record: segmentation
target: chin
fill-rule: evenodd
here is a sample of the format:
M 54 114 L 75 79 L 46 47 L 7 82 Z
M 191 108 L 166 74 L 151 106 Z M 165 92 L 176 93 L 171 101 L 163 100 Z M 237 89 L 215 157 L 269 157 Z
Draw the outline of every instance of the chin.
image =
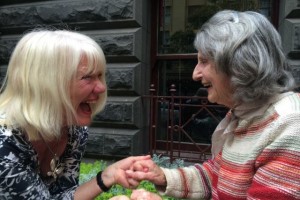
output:
M 86 119 L 84 120 L 78 120 L 76 124 L 78 126 L 86 126 L 90 125 L 92 121 L 90 120 L 92 119 Z
M 210 103 L 216 103 L 216 101 L 212 98 L 208 96 L 207 98 Z

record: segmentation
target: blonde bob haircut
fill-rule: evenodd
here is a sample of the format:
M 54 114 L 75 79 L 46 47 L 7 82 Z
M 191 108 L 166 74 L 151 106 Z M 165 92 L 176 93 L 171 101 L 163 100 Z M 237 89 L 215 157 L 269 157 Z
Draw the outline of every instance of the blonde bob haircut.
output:
M 61 138 L 63 128 L 76 125 L 76 113 L 75 106 L 72 104 L 70 92 L 71 84 L 75 79 L 80 61 L 84 58 L 87 62 L 87 73 L 99 70 L 103 74 L 99 79 L 106 87 L 105 78 L 106 60 L 103 52 L 99 45 L 88 36 L 75 32 L 64 30 L 35 30 L 25 35 L 17 44 L 10 59 L 5 79 L 1 89 L 0 102 L 0 113 L 2 117 L 0 124 L 9 126 L 12 128 L 19 128 L 25 131 L 30 141 L 36 140 L 42 137 L 48 141 Z M 107 93 L 105 92 L 100 94 L 99 98 L 97 103 L 91 107 L 93 118 L 103 108 L 106 101 Z

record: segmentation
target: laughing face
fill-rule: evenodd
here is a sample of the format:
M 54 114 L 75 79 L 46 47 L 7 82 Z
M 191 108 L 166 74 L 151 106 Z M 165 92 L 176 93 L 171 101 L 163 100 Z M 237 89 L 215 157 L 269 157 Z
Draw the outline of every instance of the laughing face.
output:
M 221 72 L 216 71 L 214 62 L 202 56 L 200 52 L 198 52 L 198 62 L 194 70 L 193 75 L 193 80 L 196 81 L 201 81 L 203 85 L 203 86 L 207 88 L 208 96 L 208 100 L 212 103 L 216 103 L 227 106 L 227 107 L 231 108 L 235 105 L 234 104 L 232 97 L 233 95 L 233 91 L 230 85 L 230 79 L 228 76 Z
M 78 126 L 85 126 L 90 124 L 92 120 L 92 104 L 96 103 L 99 98 L 99 94 L 104 93 L 106 89 L 105 83 L 101 82 L 101 76 L 104 76 L 104 72 L 99 69 L 95 69 L 89 73 L 85 59 L 83 59 L 79 65 L 75 80 L 71 86 L 71 99 L 75 109 L 76 113 L 76 121 Z

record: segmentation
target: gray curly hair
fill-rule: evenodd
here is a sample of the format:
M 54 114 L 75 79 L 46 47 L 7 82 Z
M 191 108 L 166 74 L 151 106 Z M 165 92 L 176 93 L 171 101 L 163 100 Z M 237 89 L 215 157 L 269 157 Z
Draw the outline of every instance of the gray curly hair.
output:
M 289 70 L 286 58 L 282 50 L 280 35 L 266 17 L 256 12 L 250 11 L 240 12 L 229 10 L 225 10 L 217 13 L 203 25 L 197 34 L 194 43 L 195 47 L 201 54 L 215 62 L 217 71 L 224 73 L 230 77 L 232 86 L 235 92 L 233 97 L 235 102 L 249 102 L 257 100 L 267 99 L 275 94 L 291 90 L 295 87 L 295 82 L 293 77 Z

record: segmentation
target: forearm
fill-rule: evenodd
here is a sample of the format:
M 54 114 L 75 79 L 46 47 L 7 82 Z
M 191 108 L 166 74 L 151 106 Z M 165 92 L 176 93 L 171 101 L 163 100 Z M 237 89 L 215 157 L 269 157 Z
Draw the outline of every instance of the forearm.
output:
M 102 191 L 98 185 L 96 179 L 96 178 L 91 179 L 93 180 L 88 181 L 85 183 L 79 186 L 76 190 L 74 196 L 74 200 L 83 200 L 81 199 L 92 200 L 96 198 Z
M 98 173 L 97 176 L 89 181 L 86 182 L 78 187 L 74 195 L 74 199 L 77 200 L 77 199 L 82 200 L 80 199 L 85 199 L 89 200 L 89 199 L 93 200 L 96 197 L 101 193 L 107 191 L 111 186 L 115 184 L 114 181 L 113 176 L 110 175 L 114 173 L 111 173 L 107 172 L 107 170 L 105 170 L 103 171 Z

